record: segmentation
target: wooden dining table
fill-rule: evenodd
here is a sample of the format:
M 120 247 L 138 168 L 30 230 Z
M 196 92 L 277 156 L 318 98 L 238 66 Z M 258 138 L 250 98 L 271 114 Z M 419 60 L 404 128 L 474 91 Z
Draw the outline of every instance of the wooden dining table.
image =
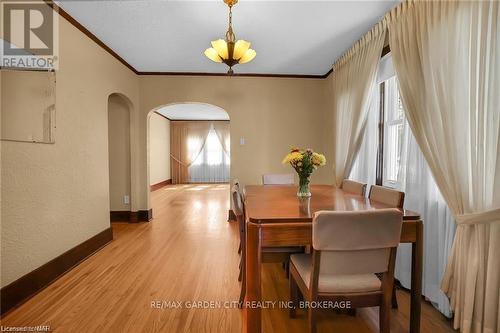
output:
M 371 200 L 363 196 L 348 193 L 329 185 L 311 185 L 312 196 L 308 198 L 297 198 L 297 187 L 288 185 L 268 185 L 262 186 L 252 185 L 245 187 L 245 199 L 244 203 L 246 220 L 246 295 L 245 299 L 243 331 L 255 333 L 262 331 L 262 316 L 260 303 L 262 299 L 261 276 L 261 247 L 272 247 L 307 246 L 312 244 L 312 219 L 315 212 L 323 210 L 336 211 L 356 211 L 389 208 L 388 205 Z M 412 243 L 412 249 L 411 270 L 410 333 L 416 333 L 420 331 L 423 243 L 423 224 L 419 214 L 414 212 L 404 210 L 403 225 L 400 243 Z

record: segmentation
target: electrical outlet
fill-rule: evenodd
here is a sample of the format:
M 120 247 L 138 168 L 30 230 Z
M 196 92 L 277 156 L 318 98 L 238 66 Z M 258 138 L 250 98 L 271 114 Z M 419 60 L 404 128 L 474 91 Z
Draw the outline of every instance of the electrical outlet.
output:
M 129 195 L 125 195 L 123 198 L 124 205 L 125 204 L 130 204 L 130 197 Z
M 240 146 L 244 146 L 245 144 L 245 139 L 246 138 L 242 137 L 240 139 Z

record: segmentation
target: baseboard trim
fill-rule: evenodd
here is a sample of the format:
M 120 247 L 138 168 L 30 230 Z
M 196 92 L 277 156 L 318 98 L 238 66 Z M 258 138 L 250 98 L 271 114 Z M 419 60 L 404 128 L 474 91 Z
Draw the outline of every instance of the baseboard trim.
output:
M 110 211 L 110 221 L 113 222 L 130 222 L 131 214 L 131 212 L 129 211 Z
M 150 186 L 150 191 L 152 192 L 162 188 L 170 184 L 172 184 L 172 179 L 168 179 L 161 182 L 151 185 Z
M 131 212 L 131 216 L 130 221 L 131 223 L 142 222 L 148 222 L 152 220 L 153 216 L 152 209 L 148 209 L 150 210 L 142 210 L 135 212 Z
M 95 253 L 113 240 L 113 235 L 111 227 L 110 227 L 64 253 L 6 286 L 0 289 L 0 317 L 4 317 L 8 312 L 22 304 L 48 286 L 83 261 Z
M 231 208 L 228 213 L 228 221 L 236 221 L 237 219 L 237 218 L 233 210 Z
M 110 220 L 113 224 L 113 222 L 128 222 L 132 223 L 145 222 L 149 222 L 153 217 L 152 213 L 152 209 L 147 210 L 140 210 L 135 212 L 127 211 L 110 211 Z

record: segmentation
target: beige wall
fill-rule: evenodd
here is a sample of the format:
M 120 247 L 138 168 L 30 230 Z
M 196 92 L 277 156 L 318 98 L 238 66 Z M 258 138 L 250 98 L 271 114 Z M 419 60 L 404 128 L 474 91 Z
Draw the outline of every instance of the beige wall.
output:
M 109 185 L 110 211 L 130 211 L 130 203 L 125 203 L 124 196 L 130 196 L 131 192 L 131 173 L 130 169 L 131 165 L 130 138 L 130 111 L 128 102 L 122 97 L 117 94 L 113 94 L 109 97 L 108 108 L 108 151 L 109 159 Z
M 327 145 L 324 139 L 326 133 L 323 129 L 325 118 L 325 104 L 327 81 L 318 79 L 260 78 L 236 77 L 144 76 L 140 76 L 140 103 L 141 107 L 139 157 L 147 160 L 146 142 L 147 114 L 152 110 L 164 105 L 181 102 L 201 102 L 216 105 L 226 110 L 230 116 L 231 128 L 231 177 L 239 179 L 243 184 L 259 184 L 263 173 L 277 172 L 275 173 L 292 172 L 291 167 L 280 164 L 282 159 L 292 145 L 323 151 Z M 142 162 L 140 173 L 141 200 L 148 199 L 147 164 Z M 312 183 L 331 183 L 328 166 L 318 170 L 312 177 Z M 245 146 L 240 146 L 240 137 L 245 137 Z M 141 205 L 150 205 L 141 201 Z
M 277 172 L 292 172 L 291 167 L 280 164 L 291 145 L 327 152 L 328 165 L 313 174 L 313 183 L 332 183 L 331 166 L 327 140 L 331 134 L 325 127 L 328 122 L 328 80 L 312 79 L 180 76 L 137 76 L 65 20 L 60 18 L 60 68 L 57 74 L 56 99 L 56 140 L 54 144 L 40 144 L 9 142 L 1 142 L 1 174 L 2 188 L 1 231 L 2 287 L 109 227 L 110 202 L 108 156 L 108 96 L 113 93 L 120 93 L 131 101 L 130 129 L 131 178 L 130 182 L 131 210 L 135 211 L 149 208 L 149 180 L 155 177 L 149 169 L 148 117 L 153 109 L 168 104 L 182 102 L 202 102 L 220 106 L 228 112 L 231 120 L 231 177 L 240 179 L 243 184 L 260 184 L 262 173 Z M 243 147 L 238 143 L 243 136 L 246 142 Z
M 15 71 L 2 69 L 2 87 L 3 87 L 1 103 L 2 111 L 1 115 L 2 121 L 2 139 L 15 140 L 33 142 L 51 142 L 51 132 L 53 128 L 53 124 L 52 119 L 55 101 L 55 75 L 52 73 L 33 71 Z
M 149 158 L 150 164 L 149 168 L 150 174 L 149 185 L 153 185 L 169 179 L 171 179 L 170 166 L 170 121 L 164 117 L 155 113 L 151 113 L 149 120 Z
M 65 20 L 60 17 L 60 68 L 57 73 L 56 96 L 56 140 L 54 144 L 39 144 L 1 141 L 1 177 L 2 181 L 1 196 L 1 285 L 4 286 L 109 227 L 108 150 L 107 138 L 108 96 L 115 91 L 124 94 L 132 101 L 134 108 L 131 120 L 134 127 L 137 120 L 138 92 L 138 77 Z M 132 175 L 136 171 L 132 165 Z

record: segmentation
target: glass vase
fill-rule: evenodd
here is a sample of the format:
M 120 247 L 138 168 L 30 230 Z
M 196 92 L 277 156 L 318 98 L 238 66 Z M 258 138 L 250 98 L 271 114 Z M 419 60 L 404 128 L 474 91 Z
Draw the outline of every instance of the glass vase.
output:
M 300 176 L 299 174 L 299 185 L 297 195 L 299 197 L 311 197 L 311 194 L 309 186 L 310 182 L 310 175 L 308 176 Z

